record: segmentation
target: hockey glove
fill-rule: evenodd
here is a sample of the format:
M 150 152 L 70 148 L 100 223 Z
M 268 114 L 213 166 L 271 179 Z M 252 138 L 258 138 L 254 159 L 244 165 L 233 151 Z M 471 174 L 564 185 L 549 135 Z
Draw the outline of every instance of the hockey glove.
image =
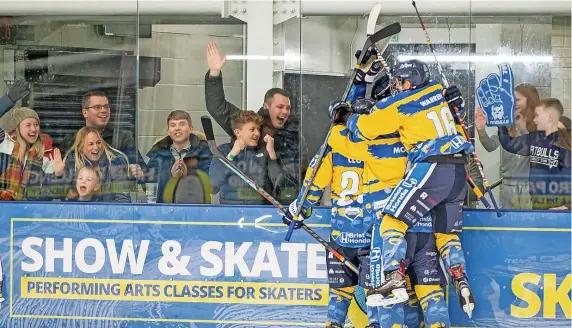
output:
M 359 98 L 353 102 L 351 106 L 351 112 L 355 114 L 361 115 L 362 114 L 370 114 L 374 107 L 376 102 L 372 99 Z
M 381 70 L 382 66 L 381 61 L 377 60 L 376 59 L 366 71 L 362 70 L 364 69 L 358 69 L 356 75 L 354 79 L 354 84 L 369 83 L 373 83 L 377 75 Z
M 29 91 L 28 84 L 25 80 L 17 80 L 8 91 L 7 95 L 13 103 L 15 103 L 19 100 L 27 95 L 28 95 Z
M 329 108 L 329 116 L 332 123 L 337 124 L 345 124 L 352 113 L 351 110 L 351 106 L 347 103 L 340 100 L 335 100 L 330 103 Z
M 455 107 L 459 108 L 464 105 L 464 101 L 462 97 L 460 89 L 456 86 L 452 85 L 454 86 L 449 86 L 445 91 L 444 96 L 450 108 L 450 109 L 454 110 Z
M 378 51 L 377 47 L 370 47 L 369 50 L 368 48 L 364 57 L 361 62 L 362 63 L 357 63 L 361 65 L 368 63 L 367 62 L 373 57 L 371 56 L 376 56 L 378 55 Z M 358 58 L 358 61 L 360 56 L 362 52 L 362 50 L 360 49 L 356 51 L 355 56 L 357 60 Z
M 297 200 L 296 200 L 290 204 L 288 208 L 288 211 L 283 215 L 282 219 L 284 224 L 286 225 L 290 225 L 291 221 L 292 221 L 296 211 L 297 207 Z M 312 212 L 312 208 L 304 209 L 302 207 L 302 211 L 298 217 L 295 224 L 294 229 L 298 229 L 302 227 L 303 223 L 304 220 L 311 216 Z

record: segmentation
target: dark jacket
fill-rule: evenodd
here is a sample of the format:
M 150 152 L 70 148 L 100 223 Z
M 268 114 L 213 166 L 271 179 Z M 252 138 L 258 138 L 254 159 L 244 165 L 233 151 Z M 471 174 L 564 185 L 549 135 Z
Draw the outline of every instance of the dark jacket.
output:
M 172 139 L 168 136 L 154 144 L 147 154 L 149 161 L 146 171 L 145 183 L 158 183 L 158 188 L 157 203 L 164 203 L 164 191 L 167 184 L 171 178 L 171 168 L 175 161 L 171 151 Z M 200 139 L 196 134 L 190 134 L 191 150 L 185 157 L 184 160 L 195 158 L 198 160 L 197 169 L 203 171 L 208 174 L 212 155 L 206 141 Z
M 548 135 L 543 131 L 535 131 L 526 135 L 518 137 L 511 137 L 506 127 L 499 127 L 499 139 L 503 147 L 510 152 L 530 157 L 530 173 L 529 177 L 531 198 L 533 202 L 533 209 L 545 209 L 564 205 L 570 208 L 571 157 L 570 140 L 563 140 L 570 137 L 570 129 L 565 132 L 561 130 Z
M 220 204 L 258 205 L 269 203 L 252 188 L 232 172 L 218 159 L 214 158 L 211 163 L 209 175 L 213 188 L 213 193 L 219 193 Z M 265 191 L 269 192 L 274 189 L 274 185 L 280 175 L 280 167 L 277 160 L 271 160 L 264 146 L 258 146 L 256 147 L 246 147 L 232 160 L 236 167 L 249 177 L 257 182 Z M 233 143 L 228 143 L 219 146 L 219 150 L 226 156 L 230 153 Z
M 258 112 L 265 120 L 265 124 L 262 130 L 261 140 L 263 140 L 265 134 L 270 134 L 275 140 L 275 150 L 278 157 L 281 168 L 281 176 L 279 177 L 272 193 L 277 198 L 284 203 L 288 203 L 292 201 L 297 197 L 300 181 L 304 177 L 306 169 L 308 165 L 308 158 L 307 147 L 302 136 L 299 122 L 296 117 L 290 116 L 285 124 L 282 128 L 277 129 L 273 127 L 268 115 L 268 111 L 262 107 Z M 233 137 L 233 130 L 231 126 L 231 116 L 240 109 L 226 100 L 223 87 L 222 72 L 219 76 L 211 77 L 208 71 L 205 76 L 205 96 L 207 111 L 224 130 L 229 136 Z
M 102 179 L 100 184 L 101 188 L 97 198 L 104 202 L 132 202 L 129 194 L 130 186 L 128 175 L 128 171 L 127 162 L 123 154 L 116 154 L 117 157 L 109 163 L 104 153 L 97 164 L 85 159 L 84 161 L 85 166 L 91 166 L 98 167 L 101 173 Z M 72 152 L 65 160 L 65 169 L 63 177 L 54 182 L 64 186 L 64 190 L 75 189 L 76 182 L 78 173 L 75 167 L 75 159 Z M 64 195 L 54 195 L 54 198 L 66 199 L 67 195 L 67 191 Z

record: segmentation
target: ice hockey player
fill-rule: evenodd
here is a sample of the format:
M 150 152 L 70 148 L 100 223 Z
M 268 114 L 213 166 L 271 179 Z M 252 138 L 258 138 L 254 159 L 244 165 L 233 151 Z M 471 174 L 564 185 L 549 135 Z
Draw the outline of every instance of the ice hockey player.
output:
M 380 224 L 384 215 L 382 211 L 393 188 L 397 186 L 404 175 L 407 163 L 407 155 L 397 133 L 380 136 L 368 142 L 354 137 L 344 125 L 336 125 L 331 133 L 328 144 L 342 154 L 365 162 L 364 173 L 366 177 L 364 183 L 365 215 L 374 217 L 370 262 L 370 283 L 373 288 L 383 284 L 381 256 L 383 251 L 382 246 L 382 239 L 379 233 Z M 407 291 L 412 297 L 406 306 L 399 304 L 377 307 L 381 327 L 418 327 L 420 321 L 415 306 L 418 298 L 423 312 L 425 327 L 450 327 L 450 322 L 442 285 L 447 283 L 440 267 L 438 255 L 432 230 L 431 213 L 427 214 L 411 228 L 406 236 L 407 241 L 406 264 L 404 264 L 411 279 Z M 350 105 L 342 102 L 333 102 L 330 111 L 334 123 L 343 123 L 348 113 L 365 114 L 370 113 L 376 101 L 361 99 Z M 371 98 L 377 100 L 389 96 L 389 79 L 383 75 L 373 86 Z M 396 313 L 401 313 L 400 319 Z M 336 112 L 341 115 L 335 117 Z M 414 288 L 415 292 L 410 291 Z
M 385 282 L 368 295 L 368 303 L 384 305 L 406 302 L 406 298 L 403 260 L 406 256 L 407 246 L 405 235 L 409 227 L 413 226 L 429 212 L 434 213 L 433 226 L 438 250 L 453 278 L 453 282 L 463 310 L 471 317 L 474 306 L 474 299 L 469 287 L 464 268 L 465 262 L 459 237 L 462 227 L 462 207 L 466 189 L 465 155 L 473 152 L 473 147 L 459 132 L 459 127 L 451 112 L 454 107 L 462 107 L 463 101 L 459 89 L 453 85 L 444 91 L 440 84 L 430 79 L 427 65 L 417 60 L 410 60 L 398 64 L 392 76 L 397 79 L 396 88 L 400 91 L 397 95 L 378 101 L 369 115 L 351 115 L 347 121 L 347 126 L 356 138 L 367 140 L 372 140 L 381 135 L 398 132 L 408 154 L 408 161 L 412 165 L 407 174 L 392 192 L 383 210 L 384 216 L 382 220 L 380 230 L 383 246 L 383 267 L 385 274 Z
M 316 164 L 317 154 L 312 161 L 307 171 L 303 186 L 310 189 L 302 207 L 302 213 L 295 227 L 299 228 L 303 220 L 311 215 L 311 210 L 321 198 L 325 188 L 330 184 L 332 205 L 331 216 L 331 230 L 329 244 L 359 268 L 359 275 L 348 269 L 332 254 L 328 252 L 326 259 L 329 287 L 328 320 L 327 327 L 343 327 L 355 289 L 358 284 L 365 289 L 369 289 L 369 259 L 373 218 L 364 214 L 363 206 L 364 168 L 364 163 L 341 155 L 329 146 L 325 153 L 312 184 L 308 186 L 308 181 Z M 380 62 L 369 61 L 358 73 L 349 96 L 350 100 L 355 96 L 357 89 L 361 93 L 365 93 L 365 87 L 380 70 Z M 289 207 L 289 214 L 283 218 L 285 224 L 289 224 L 301 199 L 302 191 L 297 198 Z M 378 315 L 374 310 L 368 307 L 368 315 L 369 327 L 380 327 L 377 319 Z

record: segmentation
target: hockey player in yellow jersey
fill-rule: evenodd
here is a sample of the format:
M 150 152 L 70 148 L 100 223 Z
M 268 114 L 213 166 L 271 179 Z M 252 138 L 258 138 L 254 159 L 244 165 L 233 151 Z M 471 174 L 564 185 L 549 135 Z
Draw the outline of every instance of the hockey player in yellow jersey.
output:
M 350 133 L 349 129 L 342 125 L 335 125 L 327 143 L 340 154 L 364 161 L 364 184 L 365 214 L 374 217 L 370 262 L 370 285 L 375 288 L 383 283 L 381 256 L 382 252 L 382 240 L 379 234 L 379 228 L 383 214 L 382 210 L 394 187 L 398 185 L 404 175 L 407 162 L 407 155 L 397 133 L 377 137 L 373 140 L 361 140 Z M 379 307 L 371 306 L 378 309 L 381 327 L 419 327 L 419 314 L 415 309 L 417 296 L 423 310 L 424 322 L 427 327 L 450 327 L 450 321 L 442 287 L 446 282 L 439 264 L 432 227 L 431 214 L 427 214 L 408 230 L 407 238 L 408 246 L 406 254 L 407 270 L 412 283 L 408 284 L 408 291 L 412 298 L 405 307 L 400 304 Z M 372 89 L 371 99 L 359 99 L 350 106 L 344 102 L 333 102 L 330 107 L 331 116 L 336 112 L 346 116 L 351 113 L 368 115 L 375 104 L 375 100 L 389 96 L 389 79 L 382 75 L 375 83 Z M 345 122 L 345 117 L 331 117 L 334 123 Z M 394 313 L 406 310 L 403 319 Z M 347 108 L 344 112 L 340 107 Z M 413 287 L 415 292 L 410 291 Z
M 406 301 L 404 273 L 402 264 L 406 254 L 407 246 L 405 235 L 408 228 L 414 225 L 430 211 L 433 215 L 433 229 L 435 233 L 437 248 L 452 276 L 454 285 L 463 309 L 470 317 L 474 306 L 474 300 L 463 269 L 465 262 L 459 237 L 462 227 L 462 208 L 466 187 L 465 155 L 473 152 L 473 146 L 459 134 L 459 122 L 455 122 L 450 107 L 463 105 L 458 88 L 453 86 L 446 90 L 437 82 L 430 80 L 427 65 L 417 60 L 409 60 L 397 65 L 393 75 L 396 80 L 396 87 L 400 91 L 397 95 L 378 101 L 369 115 L 351 115 L 347 120 L 347 127 L 355 137 L 364 140 L 372 140 L 381 135 L 398 132 L 407 153 L 411 167 L 406 175 L 393 191 L 383 210 L 384 215 L 380 230 L 383 242 L 383 266 L 385 273 L 385 281 L 368 296 L 368 303 L 382 305 L 393 304 Z
M 327 327 L 334 328 L 342 328 L 345 322 L 349 307 L 353 297 L 355 288 L 358 284 L 365 289 L 369 290 L 369 258 L 371 239 L 371 227 L 373 223 L 373 217 L 364 214 L 364 162 L 343 156 L 328 146 L 312 184 L 308 186 L 308 181 L 315 167 L 319 152 L 310 163 L 302 188 L 309 188 L 307 197 L 302 205 L 302 213 L 294 227 L 299 228 L 303 220 L 311 215 L 311 209 L 318 204 L 326 187 L 331 185 L 331 227 L 329 244 L 337 251 L 341 253 L 359 269 L 359 275 L 347 268 L 335 257 L 328 253 L 326 258 L 329 286 L 328 318 Z M 379 72 L 380 67 L 379 63 L 372 66 L 371 61 L 367 69 L 360 71 L 355 80 L 350 98 L 355 96 L 356 90 L 365 92 L 366 82 Z M 297 198 L 288 208 L 289 212 L 284 218 L 284 223 L 288 225 L 301 199 L 302 191 Z M 376 311 L 371 308 L 367 308 L 369 327 L 374 328 L 380 327 Z

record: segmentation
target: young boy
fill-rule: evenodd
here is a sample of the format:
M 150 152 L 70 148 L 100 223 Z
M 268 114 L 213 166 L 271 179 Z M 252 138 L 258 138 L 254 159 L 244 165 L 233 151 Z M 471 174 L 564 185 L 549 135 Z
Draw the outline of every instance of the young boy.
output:
M 248 176 L 253 179 L 268 192 L 271 193 L 281 171 L 274 148 L 274 139 L 269 135 L 265 135 L 263 144 L 260 139 L 261 134 L 260 130 L 264 119 L 254 111 L 242 110 L 232 114 L 231 121 L 234 136 L 232 142 L 218 146 L 219 150 L 243 172 Z M 219 193 L 220 204 L 261 205 L 267 203 L 263 198 L 219 161 L 216 157 L 210 164 L 209 175 L 213 188 L 213 194 Z
M 100 189 L 101 185 L 101 173 L 96 167 L 86 166 L 81 168 L 78 174 L 76 183 L 77 199 L 65 199 L 70 200 L 82 202 L 95 202 L 99 201 L 99 196 L 98 198 L 97 193 Z
M 156 203 L 161 203 L 165 202 L 165 197 L 172 198 L 173 191 L 169 191 L 172 195 L 164 195 L 168 185 L 173 179 L 184 178 L 189 175 L 189 170 L 200 170 L 208 174 L 210 164 L 212 155 L 205 140 L 200 137 L 193 129 L 191 117 L 187 112 L 180 110 L 175 110 L 168 115 L 167 119 L 168 135 L 155 143 L 147 154 L 149 161 L 143 183 L 158 183 Z M 208 191 L 208 186 L 203 183 L 200 188 Z M 203 201 L 195 200 L 187 203 L 203 203 Z M 189 197 L 187 200 L 194 199 Z
M 533 209 L 542 209 L 563 210 L 570 209 L 571 202 L 570 189 L 571 168 L 570 129 L 565 127 L 564 129 L 559 128 L 559 123 L 563 114 L 563 107 L 560 101 L 554 98 L 548 98 L 541 101 L 535 110 L 535 117 L 534 122 L 537 126 L 537 130 L 527 135 L 511 138 L 506 127 L 499 128 L 499 139 L 504 149 L 510 152 L 530 157 L 530 170 L 529 179 L 531 196 L 533 204 Z

